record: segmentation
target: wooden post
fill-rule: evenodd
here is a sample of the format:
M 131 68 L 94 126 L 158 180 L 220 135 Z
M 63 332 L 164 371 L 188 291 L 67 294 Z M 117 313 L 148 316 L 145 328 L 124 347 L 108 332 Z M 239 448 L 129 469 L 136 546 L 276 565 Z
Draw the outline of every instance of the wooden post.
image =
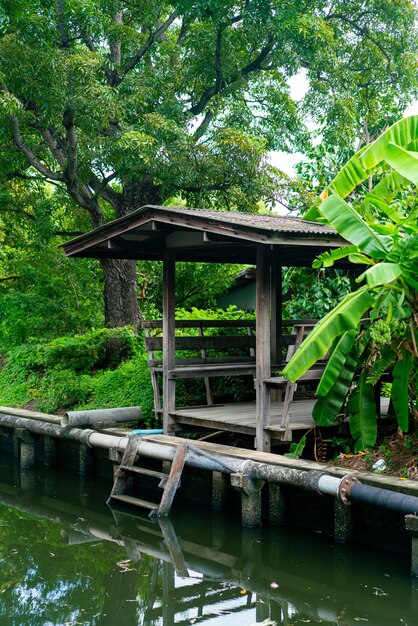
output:
M 271 361 L 275 364 L 282 364 L 282 276 L 282 265 L 277 251 L 275 251 L 272 261 L 271 272 Z
M 169 377 L 170 373 L 175 367 L 175 257 L 173 251 L 165 251 L 163 262 L 163 425 L 164 433 L 172 435 L 175 431 L 175 422 L 171 414 L 175 411 L 175 381 Z
M 256 284 L 256 450 L 270 452 L 271 442 L 270 434 L 267 429 L 270 423 L 270 402 L 269 389 L 263 381 L 271 376 L 270 330 L 270 252 L 267 246 L 259 245 L 257 249 Z

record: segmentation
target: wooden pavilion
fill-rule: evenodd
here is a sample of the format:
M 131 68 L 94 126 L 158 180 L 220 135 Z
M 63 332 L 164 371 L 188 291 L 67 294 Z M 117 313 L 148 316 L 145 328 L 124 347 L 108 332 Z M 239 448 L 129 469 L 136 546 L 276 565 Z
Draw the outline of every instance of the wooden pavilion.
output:
M 262 451 L 269 451 L 273 440 L 288 440 L 294 429 L 306 429 L 313 425 L 311 414 L 313 401 L 308 401 L 296 412 L 290 411 L 290 424 L 282 424 L 279 409 L 271 404 L 271 390 L 278 378 L 272 377 L 272 365 L 282 362 L 282 332 L 281 279 L 283 266 L 295 266 L 310 267 L 313 260 L 320 253 L 347 243 L 332 229 L 322 224 L 289 217 L 175 207 L 147 205 L 130 214 L 98 228 L 65 244 L 64 249 L 68 256 L 83 257 L 163 261 L 163 316 L 162 355 L 163 397 L 162 415 L 164 432 L 172 435 L 181 424 L 199 424 L 204 427 L 255 435 L 255 448 Z M 178 367 L 176 362 L 175 311 L 175 273 L 176 261 L 246 264 L 256 266 L 256 298 L 255 353 L 253 365 L 247 364 L 246 374 L 253 370 L 257 400 L 254 404 L 199 407 L 178 409 L 175 403 L 175 382 L 185 370 Z M 245 364 L 210 365 L 197 374 L 203 376 L 240 374 L 245 368 Z M 190 377 L 194 374 L 189 369 L 183 376 Z M 304 332 L 303 324 L 299 324 L 299 331 Z

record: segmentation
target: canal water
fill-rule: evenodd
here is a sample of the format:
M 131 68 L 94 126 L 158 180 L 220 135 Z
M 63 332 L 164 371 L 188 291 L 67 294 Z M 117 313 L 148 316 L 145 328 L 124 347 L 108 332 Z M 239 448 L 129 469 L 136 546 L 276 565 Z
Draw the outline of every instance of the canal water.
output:
M 109 509 L 105 504 L 110 484 L 57 470 L 47 471 L 43 469 L 21 471 L 11 462 L 0 467 L 0 626 L 108 626 L 177 625 L 243 626 L 261 624 L 265 626 L 328 625 L 418 626 L 418 581 L 409 577 L 409 558 L 358 546 L 341 547 L 321 533 L 274 529 L 254 530 L 240 528 L 237 522 L 205 510 L 181 509 L 163 523 Z

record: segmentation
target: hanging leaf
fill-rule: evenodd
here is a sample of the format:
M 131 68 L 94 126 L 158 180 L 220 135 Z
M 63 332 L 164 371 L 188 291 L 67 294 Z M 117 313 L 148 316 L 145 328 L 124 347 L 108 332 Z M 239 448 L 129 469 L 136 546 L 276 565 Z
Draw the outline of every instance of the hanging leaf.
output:
M 385 155 L 385 159 L 389 165 L 404 177 L 416 185 L 418 185 L 418 162 L 417 153 L 409 152 L 394 144 L 390 143 L 387 148 Z
M 312 264 L 312 268 L 328 267 L 332 267 L 336 261 L 340 260 L 357 251 L 357 247 L 353 245 L 343 247 L 329 251 L 324 252 L 317 257 Z
M 372 196 L 375 198 L 380 198 L 386 202 L 389 202 L 397 192 L 401 190 L 406 186 L 410 185 L 410 181 L 405 178 L 395 171 L 391 171 L 378 183 L 373 188 L 373 192 L 365 196 L 365 203 Z
M 366 277 L 367 285 L 371 288 L 392 282 L 402 275 L 402 267 L 396 263 L 387 263 L 381 262 L 369 268 L 356 279 L 357 283 L 365 279 Z
M 356 370 L 358 356 L 359 352 L 356 344 L 354 344 L 351 350 L 347 355 L 344 364 L 338 373 L 333 385 L 326 394 L 319 398 L 314 406 L 312 414 L 316 424 L 320 426 L 329 426 L 335 423 L 342 410 Z
M 304 216 L 302 219 L 314 221 L 321 221 L 321 214 L 319 208 L 320 204 L 328 197 L 329 190 L 344 198 L 356 188 L 361 183 L 369 177 L 370 173 L 364 166 L 360 159 L 362 153 L 366 150 L 367 146 L 365 146 L 348 161 L 331 182 L 328 188 L 322 192 L 313 205 Z
M 306 435 L 303 435 L 298 443 L 292 443 L 289 448 L 289 452 L 284 454 L 284 456 L 291 458 L 298 459 L 302 456 L 304 449 L 306 445 L 307 439 Z
M 362 288 L 347 296 L 330 312 L 317 324 L 301 345 L 287 365 L 283 372 L 284 376 L 293 382 L 295 381 L 329 350 L 335 338 L 347 331 L 357 328 L 364 313 L 373 304 L 374 299 L 369 293 L 366 287 Z
M 368 193 L 365 197 L 360 209 L 359 210 L 360 214 L 364 214 L 365 212 L 369 211 L 371 207 L 378 210 L 391 219 L 397 224 L 404 220 L 404 215 L 393 206 L 388 204 L 386 199 L 382 198 L 376 193 Z M 410 183 L 404 179 L 409 185 Z
M 374 265 L 375 263 L 371 258 L 365 255 L 359 253 L 349 254 L 349 261 L 356 264 L 370 265 Z
M 326 395 L 337 379 L 353 345 L 357 332 L 356 328 L 346 332 L 341 337 L 334 348 L 326 366 L 320 382 L 316 391 L 317 395 L 322 396 Z
M 355 442 L 355 451 L 359 452 L 367 448 L 373 447 L 376 441 L 377 434 L 376 407 L 374 389 L 372 385 L 367 384 L 367 375 L 364 370 L 359 378 L 356 388 L 350 396 L 347 407 L 347 410 L 350 415 L 350 428 L 351 434 Z
M 373 168 L 384 160 L 389 142 L 400 146 L 408 146 L 418 138 L 418 115 L 414 115 L 400 120 L 387 129 L 380 137 L 369 146 L 360 157 L 361 162 L 364 168 L 369 169 Z
M 328 221 L 339 233 L 343 237 L 348 241 L 354 244 L 363 252 L 377 259 L 384 258 L 391 247 L 393 243 L 392 237 L 379 235 L 368 223 L 363 220 L 361 216 L 340 197 L 333 194 L 320 205 L 320 211 Z
M 412 369 L 412 354 L 403 349 L 401 359 L 399 359 L 393 370 L 393 379 L 391 395 L 391 399 L 393 403 L 400 430 L 407 431 L 409 427 L 409 404 L 408 387 L 409 379 Z

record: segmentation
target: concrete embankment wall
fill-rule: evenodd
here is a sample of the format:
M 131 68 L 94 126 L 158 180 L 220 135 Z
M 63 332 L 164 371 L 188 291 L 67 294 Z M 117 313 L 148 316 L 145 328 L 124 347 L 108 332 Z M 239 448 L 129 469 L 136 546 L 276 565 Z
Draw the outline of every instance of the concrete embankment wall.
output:
M 290 480 L 280 483 L 262 480 L 251 494 L 255 508 L 259 507 L 262 523 L 278 526 L 291 525 L 329 534 L 342 542 L 353 540 L 403 552 L 410 550 L 412 537 L 405 528 L 404 514 L 367 504 L 346 506 L 336 498 L 305 489 Z M 88 475 L 94 480 L 106 480 L 111 490 L 115 465 L 119 460 L 128 439 L 122 429 L 108 429 L 99 432 L 88 429 L 61 427 L 61 417 L 4 407 L 0 407 L 0 451 L 20 459 L 21 468 L 39 463 L 49 466 L 59 464 L 77 473 Z M 210 443 L 192 441 L 193 446 L 215 460 L 215 467 L 209 459 L 207 467 L 200 468 L 192 463 L 186 464 L 180 489 L 175 500 L 175 506 L 180 506 L 183 498 L 228 511 L 239 520 L 240 510 L 243 521 L 254 519 L 254 510 L 248 510 L 249 499 L 244 486 L 232 481 L 232 476 L 217 470 L 216 463 L 239 467 L 246 462 L 263 465 L 267 476 L 279 468 L 284 475 L 295 470 L 307 473 L 324 472 L 340 479 L 347 473 L 342 469 L 307 461 L 292 459 L 279 455 L 259 452 Z M 142 466 L 157 469 L 168 464 L 178 446 L 186 440 L 162 435 L 151 435 L 141 437 L 140 453 Z M 418 483 L 397 478 L 369 473 L 351 472 L 364 484 L 418 497 Z M 137 488 L 148 489 L 147 480 Z

